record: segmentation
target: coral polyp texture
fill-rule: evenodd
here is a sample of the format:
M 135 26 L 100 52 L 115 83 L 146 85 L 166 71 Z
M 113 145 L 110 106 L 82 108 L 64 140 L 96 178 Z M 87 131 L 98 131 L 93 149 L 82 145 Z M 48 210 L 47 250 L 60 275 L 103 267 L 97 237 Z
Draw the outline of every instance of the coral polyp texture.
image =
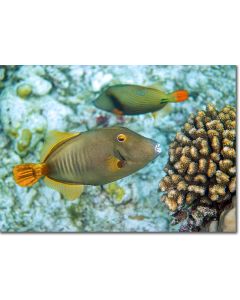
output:
M 160 181 L 160 190 L 164 193 L 161 199 L 173 213 L 173 224 L 181 223 L 180 231 L 199 231 L 203 225 L 215 219 L 217 220 L 224 209 L 231 201 L 233 196 L 236 192 L 236 109 L 228 105 L 219 112 L 213 105 L 209 104 L 206 111 L 199 111 L 196 115 L 192 114 L 181 131 L 177 133 L 174 141 L 170 144 L 169 153 L 169 161 L 163 170 L 168 174 Z

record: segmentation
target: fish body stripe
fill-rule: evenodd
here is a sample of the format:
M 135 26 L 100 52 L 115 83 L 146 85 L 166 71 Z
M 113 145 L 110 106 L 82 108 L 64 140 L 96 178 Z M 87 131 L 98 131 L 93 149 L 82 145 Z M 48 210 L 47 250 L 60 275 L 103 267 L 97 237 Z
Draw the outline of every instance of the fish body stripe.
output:
M 85 153 L 84 149 L 85 148 L 81 149 L 82 150 L 78 152 L 76 156 L 78 158 L 76 159 L 77 161 L 78 168 L 79 172 L 78 170 L 79 174 L 78 172 L 79 175 L 84 174 L 85 170 L 85 163 L 84 159 L 85 159 L 84 151 Z
M 76 150 L 74 157 L 75 166 L 76 170 L 76 174 L 81 174 L 82 172 L 82 167 L 80 161 L 81 163 L 80 153 L 82 152 L 77 152 Z
M 85 147 L 83 152 L 84 160 L 83 159 L 84 163 L 83 165 L 84 169 L 84 173 L 88 171 L 90 169 L 91 165 L 90 166 L 91 160 L 90 162 L 89 152 L 87 148 Z
M 69 163 L 67 158 L 65 154 L 62 158 L 62 163 L 63 167 L 62 170 L 63 174 L 68 174 L 69 172 Z
M 71 152 L 70 159 L 71 171 L 71 175 L 75 177 L 82 176 L 84 176 L 85 172 L 89 169 L 89 155 L 87 150 L 86 147 L 82 147 L 81 149 L 76 148 Z
M 133 87 L 133 89 L 126 92 L 126 89 L 119 87 L 112 91 L 110 90 L 107 94 L 110 99 L 115 107 L 116 108 L 126 113 L 133 113 L 131 114 L 158 110 L 158 109 L 162 107 L 161 100 L 164 94 L 158 90 L 152 89 L 144 89 L 137 87 Z
M 114 107 L 121 111 L 125 110 L 124 109 L 123 105 L 122 104 L 119 100 L 118 97 L 113 94 L 114 93 L 108 92 L 107 94 L 109 98 L 110 98 L 113 103 Z
M 77 167 L 78 171 L 77 171 L 79 175 L 80 175 L 84 174 L 85 170 L 85 166 L 84 157 L 85 157 L 84 153 L 84 149 L 84 148 L 80 150 L 82 151 L 78 151 L 78 153 L 76 155 Z
M 69 173 L 70 176 L 76 178 L 80 176 L 84 173 L 85 165 L 83 157 L 84 157 L 83 152 L 83 148 L 82 151 L 78 151 L 78 149 L 77 148 L 73 149 L 71 148 L 67 155 L 67 163 L 69 167 L 68 169 Z
M 55 181 L 73 184 L 94 185 L 105 184 L 129 175 L 142 167 L 148 162 L 155 158 L 156 154 L 154 150 L 155 142 L 149 139 L 143 137 L 123 127 L 111 127 L 113 128 L 98 129 L 81 134 L 77 137 L 62 144 L 49 155 L 46 162 L 49 171 L 48 173 L 48 177 Z M 118 152 L 126 158 L 127 163 L 123 166 L 113 169 L 109 168 L 109 157 L 115 158 L 115 162 L 117 160 L 116 156 Z M 120 134 L 125 134 L 127 137 L 126 143 L 118 143 L 116 137 Z M 139 154 L 137 149 L 141 151 Z
M 67 160 L 66 155 L 61 156 L 60 158 L 56 158 L 54 161 L 54 165 L 56 165 L 56 171 L 60 173 L 58 174 L 67 174 L 69 173 L 68 164 Z
M 62 171 L 63 173 L 63 164 L 62 160 L 56 160 L 55 158 L 54 162 L 55 163 L 51 165 L 54 165 L 54 170 L 55 168 L 56 172 L 60 174 Z
M 84 148 L 80 151 L 78 147 L 70 147 L 64 152 L 62 151 L 58 153 L 53 157 L 49 156 L 49 161 L 50 167 L 52 171 L 53 179 L 57 174 L 57 177 L 66 178 L 64 177 L 77 178 L 83 175 L 86 169 L 86 163 L 84 160 L 85 156 L 86 157 Z
M 71 148 L 71 151 L 69 153 L 69 159 L 70 171 L 72 175 L 75 175 L 76 173 L 75 168 L 74 153 Z
M 74 151 L 72 156 L 73 164 L 74 173 L 76 174 L 80 174 L 80 167 L 79 169 L 80 164 L 78 160 L 77 153 L 77 151 Z

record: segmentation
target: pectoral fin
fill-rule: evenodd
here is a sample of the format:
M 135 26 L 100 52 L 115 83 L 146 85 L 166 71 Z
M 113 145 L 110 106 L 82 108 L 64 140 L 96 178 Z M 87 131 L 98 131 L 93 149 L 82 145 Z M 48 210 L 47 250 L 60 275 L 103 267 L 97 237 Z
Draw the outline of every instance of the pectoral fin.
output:
M 81 185 L 68 184 L 56 181 L 46 176 L 44 179 L 45 184 L 50 188 L 54 189 L 61 193 L 67 200 L 74 200 L 79 197 L 82 193 L 84 189 L 84 187 L 85 186 Z
M 41 157 L 41 161 L 44 162 L 51 152 L 58 147 L 64 142 L 74 137 L 79 135 L 81 133 L 72 133 L 62 132 L 54 130 L 50 131 L 49 130 L 47 137 L 46 142 L 42 150 Z
M 113 171 L 111 172 L 115 172 L 124 167 L 125 162 L 124 161 L 119 159 L 114 156 L 110 156 L 107 160 L 107 162 L 106 160 L 108 170 Z

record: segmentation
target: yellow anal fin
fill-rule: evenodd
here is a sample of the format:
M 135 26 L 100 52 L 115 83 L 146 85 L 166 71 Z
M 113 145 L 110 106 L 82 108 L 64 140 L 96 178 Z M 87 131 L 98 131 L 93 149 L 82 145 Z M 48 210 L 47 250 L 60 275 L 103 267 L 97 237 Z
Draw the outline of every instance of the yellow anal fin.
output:
M 154 111 L 156 112 L 152 112 L 151 114 L 154 120 L 156 120 L 158 116 L 158 111 Z
M 168 115 L 173 111 L 173 107 L 172 107 L 171 103 L 168 103 L 164 105 L 163 108 L 158 111 L 152 113 L 152 115 L 154 119 L 155 120 L 159 118 L 163 118 Z
M 122 116 L 124 113 L 120 110 L 116 108 L 114 108 L 112 112 L 117 115 L 120 116 Z
M 41 161 L 45 161 L 47 157 L 48 157 L 50 153 L 64 142 L 74 137 L 79 135 L 81 133 L 72 133 L 62 132 L 54 130 L 50 131 L 49 130 L 47 137 L 45 145 L 43 147 L 41 154 Z
M 84 189 L 84 186 L 82 185 L 77 185 L 64 183 L 53 180 L 46 176 L 44 179 L 45 184 L 50 188 L 54 189 L 61 193 L 67 200 L 74 200 L 79 197 L 82 193 Z

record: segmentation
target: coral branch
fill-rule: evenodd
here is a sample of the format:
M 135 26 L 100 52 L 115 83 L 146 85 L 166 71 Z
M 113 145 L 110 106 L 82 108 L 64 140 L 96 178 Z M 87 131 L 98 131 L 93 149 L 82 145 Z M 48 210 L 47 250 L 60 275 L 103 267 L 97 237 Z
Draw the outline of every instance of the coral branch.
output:
M 175 224 L 185 219 L 185 223 L 181 226 L 181 231 L 196 231 L 207 222 L 215 218 L 219 217 L 226 204 L 227 205 L 236 191 L 236 133 L 235 129 L 236 125 L 236 112 L 235 108 L 228 106 L 224 107 L 221 111 L 217 111 L 213 105 L 209 104 L 206 111 L 200 111 L 195 115 L 191 115 L 183 127 L 182 131 L 177 133 L 175 140 L 171 144 L 169 150 L 169 161 L 164 170 L 168 175 L 164 177 L 160 183 L 160 187 L 161 191 L 166 192 L 161 199 L 173 213 Z

